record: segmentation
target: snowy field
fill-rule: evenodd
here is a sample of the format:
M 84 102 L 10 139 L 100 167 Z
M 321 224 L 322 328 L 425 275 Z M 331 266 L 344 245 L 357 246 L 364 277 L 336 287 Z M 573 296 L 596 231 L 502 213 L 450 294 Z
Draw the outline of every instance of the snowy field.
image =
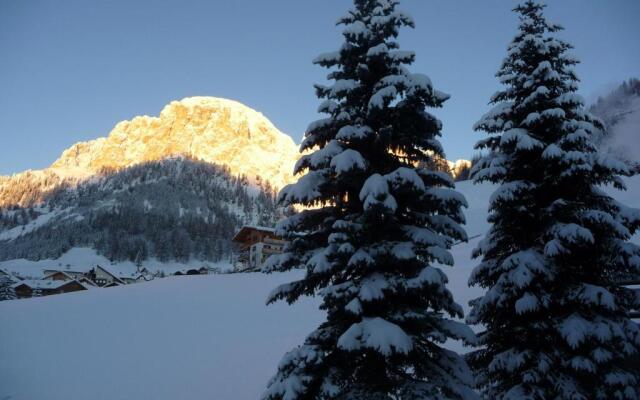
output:
M 312 327 L 320 322 L 322 314 L 313 311 L 317 301 L 307 300 L 292 308 L 283 303 L 267 307 L 263 303 L 269 291 L 283 280 L 297 278 L 301 273 L 291 273 L 286 276 L 264 276 L 256 274 L 175 277 L 127 286 L 0 303 L 0 400 L 121 399 L 256 399 L 281 356 L 293 345 L 301 341 Z
M 218 275 L 166 278 L 147 283 L 40 298 L 0 302 L 0 400 L 79 399 L 138 400 L 142 399 L 167 400 L 183 399 L 240 400 L 257 398 L 285 352 L 299 343 L 323 319 L 316 299 L 306 299 L 290 307 L 282 303 L 265 307 L 264 301 L 269 291 L 280 283 L 301 277 L 301 272 L 271 275 L 251 274 Z M 450 279 L 449 286 L 466 310 L 468 301 L 481 293 L 480 289 L 467 287 L 468 276 L 475 263 L 470 257 L 471 251 L 487 228 L 486 208 L 493 186 L 477 186 L 465 181 L 458 187 L 471 205 L 467 212 L 469 242 L 455 246 L 453 252 L 457 265 L 453 268 L 444 268 Z M 630 191 L 621 193 L 611 190 L 612 195 L 629 206 L 640 207 L 640 176 L 627 180 Z M 459 346 L 453 342 L 452 347 L 460 351 Z

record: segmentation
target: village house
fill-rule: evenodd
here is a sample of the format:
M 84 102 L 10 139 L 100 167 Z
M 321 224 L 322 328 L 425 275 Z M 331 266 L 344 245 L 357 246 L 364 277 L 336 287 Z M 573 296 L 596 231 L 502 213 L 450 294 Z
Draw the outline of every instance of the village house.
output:
M 52 281 L 68 281 L 75 280 L 89 287 L 110 287 L 139 282 L 152 280 L 156 277 L 150 273 L 147 268 L 138 268 L 134 271 L 128 270 L 114 269 L 98 265 L 85 272 L 66 270 L 58 270 L 50 269 L 44 270 L 44 275 L 43 280 Z
M 626 279 L 619 282 L 619 284 L 635 291 L 640 299 L 640 278 L 634 278 Z M 640 322 L 640 309 L 634 309 L 636 310 L 631 310 L 630 315 L 631 318 L 636 320 L 636 322 Z
M 234 263 L 234 267 L 238 270 L 242 271 L 249 270 L 259 270 L 270 255 L 282 253 L 286 241 L 279 237 L 275 233 L 275 229 L 266 227 L 254 226 L 243 226 L 240 230 L 233 238 L 233 242 L 238 245 L 238 255 Z
M 46 276 L 56 273 L 61 272 L 74 279 L 78 280 L 84 277 L 86 277 L 87 272 L 86 271 L 82 271 L 55 269 L 45 269 L 42 273 Z
M 17 298 L 27 298 L 35 296 L 43 296 L 87 290 L 87 287 L 75 280 L 68 281 L 66 280 L 57 280 L 53 279 L 47 280 L 41 279 L 39 280 L 25 280 L 15 283 L 12 287 L 14 290 Z
M 41 280 L 69 281 L 77 281 L 83 285 L 87 288 L 93 288 L 98 286 L 92 281 L 84 274 L 80 275 L 76 274 L 72 275 L 65 271 L 61 271 L 47 270 L 50 272 L 44 276 Z
M 97 288 L 98 286 L 92 281 L 89 278 L 85 277 L 81 277 L 83 278 L 75 279 L 89 289 Z
M 210 268 L 203 266 L 198 269 L 193 268 L 189 269 L 185 269 L 176 271 L 173 275 L 176 276 L 180 276 L 201 275 L 206 275 L 212 272 Z
M 88 271 L 84 272 L 61 270 L 45 270 L 45 273 L 51 273 L 43 279 L 65 279 L 71 278 L 79 281 L 83 281 L 91 282 L 93 285 L 101 287 L 110 287 L 142 281 L 144 277 L 148 272 L 145 268 L 136 272 L 127 271 L 123 271 L 97 265 Z
M 107 269 L 98 265 L 97 265 L 88 273 L 87 278 L 94 282 L 97 286 L 102 287 L 110 287 L 127 284 L 126 282 Z
M 0 269 L 0 276 L 7 275 L 14 281 L 13 287 L 18 298 L 23 298 L 56 294 L 65 293 L 82 290 L 113 287 L 133 283 L 152 280 L 156 277 L 146 268 L 137 267 L 136 270 L 104 267 L 98 265 L 85 271 L 74 271 L 67 269 L 44 269 L 42 278 L 38 279 L 31 278 L 27 279 L 18 278 L 15 273 L 12 273 L 4 269 Z M 200 269 L 196 273 L 203 273 Z
M 144 281 L 154 279 L 151 275 L 147 273 L 137 272 L 134 273 L 122 271 L 117 271 L 109 268 L 109 272 L 120 280 L 125 284 L 130 284 Z M 147 279 L 146 276 L 151 276 L 151 278 Z
M 145 266 L 141 268 L 137 268 L 136 272 L 130 273 L 124 273 L 117 276 L 128 284 L 131 283 L 143 282 L 153 280 L 156 276 L 150 272 Z
M 45 272 L 45 276 L 41 279 L 46 280 L 65 281 L 69 281 L 77 279 L 76 278 L 63 271 L 54 271 L 47 274 Z M 84 278 L 84 276 L 81 277 Z

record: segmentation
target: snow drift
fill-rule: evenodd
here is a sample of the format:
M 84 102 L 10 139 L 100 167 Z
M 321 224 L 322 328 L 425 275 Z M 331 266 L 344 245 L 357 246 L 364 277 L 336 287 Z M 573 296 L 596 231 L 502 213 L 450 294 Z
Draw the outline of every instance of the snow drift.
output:
M 202 399 L 231 400 L 255 399 L 261 393 L 283 354 L 303 341 L 304 337 L 323 319 L 316 299 L 306 299 L 292 306 L 281 303 L 265 307 L 267 293 L 280 284 L 295 279 L 301 272 L 273 275 L 247 274 L 177 277 L 121 287 L 32 299 L 0 302 L 0 399 L 22 400 L 39 399 L 121 399 Z M 456 245 L 452 251 L 456 264 L 454 268 L 443 267 L 449 278 L 448 287 L 468 312 L 467 302 L 481 294 L 481 289 L 467 287 L 468 277 L 476 262 L 470 259 L 471 251 L 487 228 L 486 208 L 494 187 L 489 185 L 474 186 L 470 181 L 457 185 L 471 206 L 466 211 L 469 242 Z M 640 176 L 625 180 L 630 188 L 627 192 L 607 190 L 618 200 L 632 207 L 640 207 Z M 458 343 L 450 343 L 453 350 L 464 351 Z M 637 234 L 633 240 L 640 244 L 640 238 Z

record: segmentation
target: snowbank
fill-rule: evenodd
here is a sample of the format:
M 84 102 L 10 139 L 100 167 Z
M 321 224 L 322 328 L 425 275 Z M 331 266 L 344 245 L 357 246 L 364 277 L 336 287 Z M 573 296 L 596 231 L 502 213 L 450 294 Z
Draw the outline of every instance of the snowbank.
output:
M 318 301 L 307 299 L 292 308 L 283 303 L 265 307 L 264 300 L 271 289 L 284 281 L 297 278 L 300 273 L 268 276 L 255 274 L 176 277 L 121 287 L 0 303 L 0 399 L 22 400 L 43 399 L 53 400 L 74 399 L 114 400 L 141 399 L 256 399 L 264 388 L 282 355 L 294 345 L 301 342 L 310 329 L 321 321 L 322 313 L 315 311 Z
M 154 400 L 197 399 L 238 400 L 257 399 L 284 353 L 301 342 L 324 317 L 318 309 L 319 299 L 305 299 L 293 306 L 280 303 L 270 306 L 263 305 L 268 293 L 278 285 L 301 276 L 300 272 L 273 275 L 243 274 L 167 278 L 134 285 L 33 299 L 0 302 L 0 399 L 23 400 L 37 399 Z M 468 311 L 467 301 L 480 295 L 481 288 L 467 288 L 468 277 L 476 262 L 470 259 L 471 252 L 487 229 L 486 208 L 494 187 L 487 185 L 476 186 L 463 181 L 458 188 L 466 197 L 470 206 L 466 211 L 469 242 L 455 246 L 452 252 L 456 261 L 456 267 L 443 267 L 449 278 L 449 286 L 459 303 Z M 629 192 L 609 190 L 612 195 L 629 206 L 640 208 L 640 176 L 627 180 Z M 464 350 L 456 342 L 450 346 L 459 351 Z M 638 234 L 633 240 L 640 242 Z

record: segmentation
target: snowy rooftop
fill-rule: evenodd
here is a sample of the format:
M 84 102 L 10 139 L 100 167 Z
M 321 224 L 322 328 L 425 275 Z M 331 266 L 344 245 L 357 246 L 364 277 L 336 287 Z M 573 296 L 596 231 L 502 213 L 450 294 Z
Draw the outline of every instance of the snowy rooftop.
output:
M 39 280 L 29 279 L 27 280 L 20 281 L 12 285 L 13 289 L 19 286 L 25 285 L 33 289 L 51 289 L 49 290 L 57 289 L 61 287 L 70 283 L 70 281 L 52 280 Z M 75 282 L 85 287 L 85 285 L 75 280 Z
M 262 232 L 275 233 L 275 228 L 267 227 L 263 226 L 245 225 L 237 232 L 233 238 L 233 241 L 239 241 L 243 240 L 243 236 L 247 235 L 249 232 L 253 230 Z
M 73 280 L 75 279 L 64 271 L 56 270 L 57 271 L 52 271 L 44 276 L 43 279 L 47 280 L 46 279 L 51 277 L 52 276 L 60 273 L 64 275 L 69 280 Z
M 262 226 L 254 225 L 244 225 L 242 229 L 246 228 L 249 229 L 254 229 L 259 231 L 274 232 L 275 232 L 275 228 Z

